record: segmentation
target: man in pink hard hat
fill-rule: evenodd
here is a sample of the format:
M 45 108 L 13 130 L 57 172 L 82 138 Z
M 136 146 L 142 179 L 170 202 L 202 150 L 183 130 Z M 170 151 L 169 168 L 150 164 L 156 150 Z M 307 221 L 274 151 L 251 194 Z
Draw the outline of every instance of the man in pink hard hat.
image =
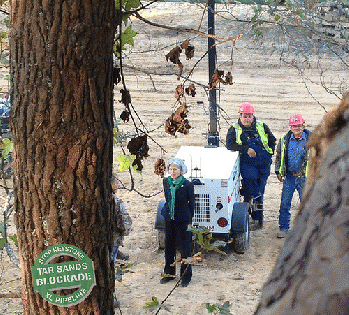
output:
M 291 215 L 290 211 L 292 198 L 295 190 L 299 191 L 298 192 L 301 201 L 306 179 L 308 164 L 307 151 L 305 148 L 306 143 L 310 136 L 310 131 L 305 128 L 305 122 L 301 114 L 294 114 L 289 119 L 290 132 L 282 136 L 278 144 L 276 152 L 275 168 L 275 172 L 279 181 L 283 183 L 283 186 L 279 214 L 279 227 L 280 229 L 277 235 L 278 238 L 284 238 L 290 228 L 290 223 Z
M 241 195 L 244 196 L 244 201 L 249 202 L 253 198 L 256 205 L 256 210 L 251 213 L 252 219 L 257 222 L 256 228 L 262 228 L 263 224 L 263 197 L 267 180 L 270 174 L 270 169 L 272 161 L 271 157 L 273 155 L 276 143 L 276 139 L 266 124 L 260 121 L 256 120 L 254 107 L 249 103 L 243 103 L 238 110 L 240 116 L 237 123 L 235 123 L 229 128 L 226 139 L 226 147 L 230 150 L 235 151 L 239 151 L 240 155 L 240 171 L 242 179 Z

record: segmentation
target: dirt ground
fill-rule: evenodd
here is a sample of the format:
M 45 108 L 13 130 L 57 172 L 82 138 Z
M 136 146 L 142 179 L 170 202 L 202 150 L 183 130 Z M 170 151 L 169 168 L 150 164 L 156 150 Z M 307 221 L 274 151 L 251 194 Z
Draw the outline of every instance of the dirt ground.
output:
M 122 283 L 116 282 L 116 294 L 121 304 L 122 314 L 130 315 L 149 314 L 142 307 L 155 296 L 162 302 L 173 288 L 173 282 L 161 286 L 159 282 L 164 263 L 164 252 L 158 249 L 154 224 L 158 202 L 163 199 L 161 178 L 153 173 L 153 166 L 157 158 L 169 159 L 184 145 L 205 146 L 209 120 L 207 95 L 203 87 L 208 84 L 207 57 L 200 62 L 190 78 L 196 84 L 197 92 L 195 97 L 186 96 L 189 109 L 188 119 L 192 128 L 188 135 L 179 134 L 174 137 L 164 132 L 164 122 L 176 107 L 174 92 L 177 85 L 177 67 L 166 61 L 165 56 L 174 46 L 189 38 L 195 47 L 195 56 L 191 61 L 181 57 L 185 76 L 206 51 L 207 39 L 194 35 L 156 28 L 134 20 L 133 27 L 138 33 L 135 44 L 124 59 L 126 84 L 131 94 L 133 105 L 155 142 L 149 139 L 150 155 L 144 162 L 144 172 L 135 175 L 136 189 L 144 195 L 153 197 L 145 198 L 136 193 L 122 190 L 118 193 L 126 204 L 133 221 L 133 230 L 125 239 L 125 245 L 122 251 L 130 254 L 131 273 L 125 273 Z M 232 65 L 231 58 L 232 46 L 229 42 L 217 46 L 217 65 L 220 70 L 231 71 L 233 75 L 233 85 L 222 85 L 217 101 L 224 111 L 220 112 L 219 128 L 223 146 L 229 125 L 238 119 L 237 111 L 240 103 L 249 102 L 255 107 L 257 118 L 265 122 L 277 138 L 288 130 L 288 119 L 291 114 L 301 112 L 308 127 L 311 131 L 324 115 L 324 110 L 311 95 L 316 96 L 327 109 L 337 105 L 338 99 L 326 93 L 316 83 L 311 83 L 306 87 L 297 70 L 286 66 L 279 61 L 279 56 L 271 51 L 271 41 L 263 44 L 255 39 L 243 23 L 227 21 L 226 6 L 216 6 L 220 14 L 216 19 L 216 34 L 226 36 L 244 35 L 235 45 Z M 237 315 L 253 314 L 259 299 L 262 285 L 266 281 L 284 241 L 276 238 L 278 227 L 278 212 L 282 187 L 275 176 L 273 164 L 265 194 L 265 224 L 263 230 L 251 231 L 250 249 L 242 256 L 231 251 L 225 256 L 215 253 L 206 253 L 202 265 L 193 267 L 193 279 L 188 287 L 175 289 L 166 302 L 173 314 L 199 315 L 208 313 L 203 303 L 222 304 L 227 300 L 232 304 L 231 313 Z M 202 13 L 202 7 L 194 4 L 184 3 L 163 3 L 151 6 L 143 16 L 154 22 L 177 27 L 197 29 Z M 20 287 L 20 271 L 11 263 L 3 250 L 0 254 L 0 293 L 18 292 Z M 21 303 L 19 299 L 1 299 L 0 314 L 21 314 Z M 119 173 L 116 159 L 121 153 L 120 148 L 115 148 L 115 171 L 128 188 L 130 181 L 126 173 Z M 115 91 L 115 109 L 117 118 L 122 110 L 118 85 Z M 126 135 L 132 136 L 134 129 L 131 123 L 120 123 L 119 127 Z M 241 6 L 234 10 L 241 16 L 249 13 L 247 7 Z M 298 200 L 295 195 L 292 207 L 292 219 L 297 212 Z M 202 32 L 207 30 L 206 14 L 202 26 Z M 343 74 L 334 69 L 334 76 Z M 314 82 L 319 79 L 312 73 Z

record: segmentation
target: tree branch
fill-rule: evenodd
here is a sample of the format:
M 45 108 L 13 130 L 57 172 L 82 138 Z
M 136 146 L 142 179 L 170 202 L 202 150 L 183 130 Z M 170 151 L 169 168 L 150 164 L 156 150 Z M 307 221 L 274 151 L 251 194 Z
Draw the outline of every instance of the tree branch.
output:
M 158 24 L 150 21 L 144 18 L 137 12 L 136 11 L 133 15 L 140 20 L 150 25 L 157 27 L 175 31 L 185 33 L 189 33 L 199 35 L 205 37 L 211 38 L 217 40 L 232 41 L 234 44 L 237 39 L 241 38 L 243 34 L 241 34 L 235 37 L 218 36 L 213 34 L 209 34 L 196 30 L 184 28 L 179 28 Z

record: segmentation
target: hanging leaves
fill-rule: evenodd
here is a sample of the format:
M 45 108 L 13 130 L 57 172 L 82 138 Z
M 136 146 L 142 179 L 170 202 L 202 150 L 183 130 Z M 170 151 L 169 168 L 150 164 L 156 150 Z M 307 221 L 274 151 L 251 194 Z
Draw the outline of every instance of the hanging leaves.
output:
M 4 138 L 3 140 L 2 138 L 2 143 L 0 145 L 0 150 L 2 150 L 2 156 L 5 157 L 11 152 L 13 151 L 13 143 L 10 139 L 6 138 Z
M 224 79 L 223 80 L 224 72 L 225 71 L 216 69 L 213 74 L 211 78 L 211 82 L 209 84 L 209 90 L 211 90 L 221 83 L 223 84 L 227 84 L 231 85 L 233 84 L 233 80 L 232 75 L 230 71 L 228 71 Z
M 170 61 L 178 66 L 179 70 L 179 72 L 177 78 L 179 80 L 183 70 L 183 65 L 180 60 L 179 57 L 182 51 L 182 49 L 178 46 L 177 46 L 171 50 L 166 56 L 166 61 L 170 60 Z
M 121 81 L 120 70 L 120 68 L 118 67 L 113 67 L 112 77 L 113 81 L 113 84 L 116 85 Z
M 182 48 L 186 50 L 185 51 L 186 59 L 189 60 L 194 56 L 194 50 L 195 50 L 194 46 L 189 45 L 189 40 L 185 40 L 181 45 Z
M 189 45 L 189 40 L 187 40 L 182 43 L 180 47 L 178 46 L 174 47 L 165 57 L 166 57 L 166 61 L 170 60 L 170 61 L 178 66 L 179 70 L 178 77 L 177 75 L 177 80 L 179 80 L 182 74 L 183 70 L 183 65 L 180 60 L 179 58 L 181 53 L 182 53 L 182 49 L 184 49 L 187 60 L 191 59 L 194 55 L 194 46 Z
M 175 97 L 177 100 L 178 102 L 184 95 L 184 90 L 182 85 L 178 85 L 175 92 Z
M 164 176 L 166 168 L 166 164 L 164 160 L 160 158 L 158 159 L 157 159 L 154 165 L 154 173 L 162 178 L 164 178 Z
M 122 95 L 121 103 L 122 103 L 127 107 L 128 107 L 130 103 L 131 105 L 131 98 L 130 94 L 128 90 L 121 89 L 120 92 Z
M 230 71 L 228 72 L 227 73 L 225 77 L 225 84 L 227 84 L 232 85 L 233 83 L 233 78 L 231 73 Z
M 216 87 L 219 83 L 223 83 L 224 81 L 222 77 L 224 75 L 224 71 L 223 71 L 216 69 L 213 74 L 211 78 L 211 82 L 209 84 L 209 90 L 211 90 Z
M 119 169 L 121 171 L 128 170 L 130 166 L 131 166 L 133 162 L 136 158 L 136 156 L 134 155 L 122 155 L 117 158 L 118 163 L 119 162 L 120 162 Z
M 144 158 L 148 157 L 149 146 L 147 144 L 147 135 L 142 135 L 144 136 L 139 136 L 131 139 L 128 144 L 127 148 L 131 154 L 136 156 L 132 164 L 132 166 L 134 166 L 136 171 L 140 171 L 143 169 L 142 160 Z
M 129 121 L 130 113 L 129 111 L 125 110 L 120 114 L 120 120 L 121 118 L 124 122 L 128 122 Z
M 186 94 L 193 97 L 196 95 L 196 89 L 194 84 L 193 83 L 191 84 L 186 88 L 185 89 Z
M 125 105 L 125 110 L 121 113 L 120 118 L 121 119 L 125 122 L 128 122 L 131 112 L 130 114 L 129 104 L 131 104 L 131 97 L 129 91 L 125 89 L 121 89 L 120 92 L 122 95 L 121 101 L 119 101 Z
M 188 120 L 186 119 L 188 111 L 185 103 L 184 103 L 166 120 L 165 125 L 165 132 L 174 135 L 177 131 L 184 134 L 188 134 L 191 127 L 189 124 Z
M 120 50 L 125 50 L 126 48 L 125 46 L 127 45 L 134 46 L 134 38 L 137 34 L 132 28 L 131 26 L 128 26 L 122 34 L 116 38 L 115 43 L 113 49 L 116 56 L 116 57 L 120 58 Z

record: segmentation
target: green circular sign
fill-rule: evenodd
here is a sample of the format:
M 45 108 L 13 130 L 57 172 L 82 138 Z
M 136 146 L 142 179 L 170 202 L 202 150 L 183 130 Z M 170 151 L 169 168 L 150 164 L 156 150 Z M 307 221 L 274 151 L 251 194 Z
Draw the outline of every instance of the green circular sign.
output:
M 61 244 L 59 245 L 55 245 L 48 248 L 40 254 L 32 268 L 32 272 L 34 285 L 34 290 L 38 292 L 47 302 L 60 306 L 68 307 L 79 303 L 85 299 L 89 294 L 94 286 L 96 285 L 93 261 L 82 251 L 78 248 L 71 245 Z M 76 258 L 78 261 L 72 261 L 56 264 L 48 264 L 53 259 L 60 256 L 68 256 Z M 72 289 L 75 288 L 79 288 L 73 293 L 68 295 L 62 296 L 53 293 L 51 292 L 61 289 Z

